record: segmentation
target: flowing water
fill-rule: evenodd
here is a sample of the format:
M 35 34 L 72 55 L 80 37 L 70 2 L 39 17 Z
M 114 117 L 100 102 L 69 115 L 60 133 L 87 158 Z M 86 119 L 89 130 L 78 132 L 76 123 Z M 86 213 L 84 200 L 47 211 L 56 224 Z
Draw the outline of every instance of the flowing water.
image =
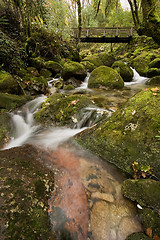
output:
M 34 121 L 34 115 L 45 100 L 45 96 L 39 97 L 23 106 L 21 109 L 11 114 L 13 125 L 12 137 L 10 142 L 3 148 L 6 149 L 19 146 L 28 143 L 46 149 L 50 155 L 50 159 L 46 160 L 48 165 L 53 166 L 52 170 L 55 175 L 55 189 L 49 202 L 50 210 L 50 217 L 53 230 L 56 234 L 57 239 L 61 240 L 64 233 L 69 237 L 64 239 L 83 240 L 124 240 L 130 233 L 141 231 L 142 229 L 138 219 L 135 207 L 131 202 L 123 198 L 121 191 L 121 185 L 124 179 L 117 169 L 111 165 L 104 162 L 93 154 L 86 151 L 78 146 L 65 142 L 71 137 L 89 127 L 93 125 L 99 116 L 105 113 L 109 117 L 119 106 L 120 101 L 123 103 L 145 85 L 146 78 L 140 77 L 134 69 L 134 76 L 133 81 L 125 84 L 126 89 L 122 91 L 116 90 L 111 91 L 97 90 L 88 90 L 88 83 L 89 75 L 86 77 L 85 82 L 75 91 L 84 90 L 88 91 L 90 95 L 94 95 L 94 101 L 99 98 L 104 102 L 106 107 L 88 108 L 85 109 L 79 122 L 75 124 L 75 129 L 65 128 L 56 128 L 44 129 Z

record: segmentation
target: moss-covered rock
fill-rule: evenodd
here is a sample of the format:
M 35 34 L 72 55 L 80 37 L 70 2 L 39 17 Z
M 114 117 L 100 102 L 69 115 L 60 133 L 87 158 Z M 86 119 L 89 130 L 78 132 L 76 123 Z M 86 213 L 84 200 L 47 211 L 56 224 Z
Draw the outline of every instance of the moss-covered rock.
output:
M 143 226 L 143 227 L 145 231 L 148 236 L 152 237 L 152 239 L 160 239 L 160 214 L 156 211 L 152 210 L 154 209 L 147 208 L 145 208 L 140 211 L 140 216 Z
M 76 95 L 78 94 L 68 96 L 64 94 L 55 94 L 47 99 L 45 103 L 42 105 L 42 109 L 38 112 L 37 113 L 35 117 L 37 121 L 48 126 L 52 125 L 61 126 L 68 126 L 72 127 L 76 125 L 74 124 L 77 123 L 79 119 L 78 118 L 81 110 L 90 104 L 91 104 L 91 100 L 86 96 L 82 95 Z
M 63 89 L 66 90 L 74 90 L 76 88 L 71 84 L 67 84 L 69 85 L 65 85 Z
M 87 130 L 78 136 L 77 140 L 85 147 L 90 149 L 99 155 L 104 159 L 113 163 L 126 172 L 133 174 L 132 165 L 134 161 L 138 163 L 140 167 L 145 166 L 150 166 L 153 170 L 153 174 L 160 178 L 160 164 L 159 160 L 160 152 L 160 141 L 155 137 L 159 134 L 160 126 L 160 119 L 158 114 L 157 114 L 160 110 L 160 89 L 156 88 L 151 89 L 146 89 L 141 91 L 131 98 L 123 108 L 118 110 L 112 114 L 111 118 L 107 119 L 106 122 Z
M 112 68 L 116 70 L 121 76 L 122 78 L 125 82 L 129 82 L 132 81 L 133 77 L 133 70 L 126 64 L 121 61 L 116 61 L 112 66 Z
M 147 75 L 147 72 L 149 68 L 149 64 L 151 61 L 151 54 L 150 56 L 148 52 L 142 52 L 141 54 L 134 58 L 131 62 L 132 67 L 136 69 L 136 70 L 140 75 L 145 76 Z
M 39 70 L 40 72 L 41 68 L 43 68 L 45 63 L 44 59 L 39 56 L 39 57 L 34 58 L 30 58 L 30 62 L 31 66 L 32 66 Z
M 24 147 L 19 147 L 3 151 L 0 152 L 0 156 L 1 190 L 1 199 L 0 203 L 1 211 L 1 239 L 14 240 L 20 239 L 29 240 L 42 240 L 55 239 L 51 232 L 51 228 L 49 220 L 48 211 L 49 209 L 48 202 L 51 192 L 54 188 L 54 177 L 52 173 L 37 160 L 40 155 L 43 162 L 43 153 L 31 146 L 26 146 Z M 45 161 L 47 156 L 45 152 Z
M 128 179 L 123 182 L 122 191 L 123 195 L 128 198 L 132 200 L 132 201 L 136 201 L 138 203 L 143 207 L 149 207 L 157 211 L 160 209 L 160 182 L 150 179 L 138 179 L 134 180 Z
M 1 149 L 4 144 L 8 139 L 8 135 L 10 128 L 10 118 L 9 114 L 5 113 L 7 112 L 4 112 L 0 113 L 0 147 Z
M 154 59 L 154 60 L 150 62 L 149 67 L 152 68 L 160 68 L 160 58 L 158 58 Z
M 84 80 L 85 76 L 86 78 L 87 73 L 84 66 L 81 64 L 77 62 L 69 61 L 65 63 L 63 69 L 62 75 L 65 81 L 70 78 L 73 77 L 74 77 L 79 80 Z
M 14 110 L 14 109 L 23 105 L 32 98 L 28 97 L 30 96 L 21 96 L 10 94 L 4 93 L 0 93 L 0 109 L 5 109 L 9 111 L 10 110 Z
M 112 66 L 115 61 L 115 59 L 114 55 L 110 54 L 106 52 L 102 52 L 104 53 L 100 53 L 99 56 L 100 60 L 102 61 L 103 65 L 110 67 Z
M 94 70 L 93 71 L 90 76 L 88 83 L 88 87 L 91 88 L 98 88 L 103 86 L 104 87 L 114 89 L 112 88 L 116 88 L 118 89 L 123 88 L 124 84 L 123 80 L 119 74 L 116 71 L 109 67 L 104 66 L 100 66 Z
M 8 93 L 13 94 L 21 94 L 22 92 L 20 87 L 18 83 L 13 77 L 10 73 L 4 71 L 0 71 L 0 92 Z
M 45 63 L 45 68 L 52 72 L 54 76 L 55 74 L 56 76 L 56 74 L 61 72 L 62 71 L 62 67 L 58 62 L 52 61 L 48 61 L 46 62 Z
M 143 233 L 133 233 L 133 234 L 127 237 L 126 240 L 151 240 L 151 238 L 147 236 Z
M 152 77 L 160 75 L 160 69 L 156 68 L 150 68 L 147 72 L 147 77 L 152 78 Z
M 81 64 L 85 67 L 86 71 L 91 72 L 97 67 L 92 63 L 88 61 L 82 61 Z
M 146 81 L 146 84 L 149 85 L 157 85 L 158 84 L 159 86 L 160 82 L 160 75 L 158 76 L 156 76 L 151 78 Z
M 31 75 L 35 76 L 39 76 L 38 70 L 34 67 L 28 67 L 27 70 Z
M 52 75 L 51 71 L 48 70 L 44 68 L 43 67 L 40 71 L 40 75 L 46 77 L 44 78 L 48 78 L 52 76 Z
M 95 55 L 88 56 L 83 59 L 83 62 L 86 62 L 87 61 L 93 64 L 94 64 L 94 66 L 98 67 L 104 65 L 98 54 L 93 54 Z
M 52 82 L 52 86 L 59 89 L 63 88 L 64 82 L 62 78 L 58 78 L 58 79 Z

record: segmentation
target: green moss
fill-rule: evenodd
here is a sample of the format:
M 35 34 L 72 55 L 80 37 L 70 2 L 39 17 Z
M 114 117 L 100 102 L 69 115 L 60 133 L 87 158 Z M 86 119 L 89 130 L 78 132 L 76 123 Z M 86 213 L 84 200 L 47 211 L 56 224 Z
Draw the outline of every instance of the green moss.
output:
M 34 67 L 28 67 L 27 70 L 31 75 L 35 76 L 39 76 L 38 70 Z
M 76 88 L 71 84 L 67 84 L 69 85 L 65 85 L 63 89 L 66 90 L 74 90 Z
M 156 76 L 151 78 L 147 80 L 146 84 L 149 85 L 157 85 L 158 84 L 159 86 L 160 82 L 160 75 L 158 76 Z
M 84 66 L 80 63 L 71 61 L 69 61 L 65 63 L 63 69 L 62 75 L 64 79 L 65 80 L 70 79 L 68 78 L 74 77 L 79 80 L 84 80 L 85 76 L 86 78 L 87 73 Z
M 4 144 L 6 138 L 7 138 L 10 128 L 10 116 L 6 113 L 0 113 L 0 147 L 1 149 Z
M 0 91 L 2 92 L 14 94 L 20 94 L 21 92 L 21 90 L 17 82 L 10 73 L 4 71 L 0 71 Z
M 48 211 L 48 201 L 50 194 L 54 187 L 54 179 L 52 173 L 38 162 L 36 159 L 39 153 L 35 148 L 27 146 L 20 148 L 12 149 L 0 152 L 0 159 L 1 157 L 0 166 L 1 178 L 2 182 L 1 187 L 1 203 L 0 201 L 1 213 L 2 213 L 1 218 L 2 219 L 1 226 L 4 231 L 1 236 L 6 238 L 3 239 L 14 240 L 20 239 L 29 240 L 35 240 L 39 239 L 43 240 L 54 239 L 54 238 L 51 232 L 51 227 L 49 222 Z
M 160 75 L 160 69 L 156 68 L 150 68 L 147 72 L 147 77 L 152 78 L 152 77 Z
M 68 96 L 63 94 L 55 94 L 47 99 L 47 101 L 43 104 L 42 108 L 36 115 L 36 120 L 46 125 L 51 125 L 55 124 L 56 125 L 63 126 L 65 125 L 73 127 L 74 126 L 74 122 L 73 117 L 78 118 L 81 109 L 91 104 L 91 100 L 87 97 L 82 95 L 72 95 Z
M 142 52 L 141 54 L 134 58 L 131 62 L 132 67 L 136 69 L 136 70 L 140 75 L 145 76 L 147 75 L 147 72 L 149 68 L 149 64 L 151 61 L 151 57 L 148 52 Z
M 128 198 L 132 200 L 132 201 L 136 201 L 138 203 L 143 207 L 149 207 L 158 211 L 160 207 L 160 182 L 159 182 L 149 179 L 132 180 L 128 179 L 123 182 L 122 191 L 123 195 Z
M 94 66 L 98 67 L 104 65 L 98 54 L 93 54 L 95 55 L 88 56 L 83 59 L 83 61 L 87 61 L 93 64 L 94 64 Z
M 124 83 L 121 77 L 116 71 L 109 67 L 103 66 L 96 68 L 91 74 L 88 83 L 88 87 L 91 88 L 98 88 L 102 86 L 110 88 L 123 88 L 124 84 Z
M 103 65 L 110 67 L 112 66 L 115 61 L 115 57 L 111 54 L 106 53 L 108 52 L 102 52 L 104 53 L 100 53 L 99 56 L 100 60 L 102 61 Z
M 144 228 L 146 232 L 148 231 L 146 230 L 151 229 L 152 233 L 153 239 L 159 239 L 160 237 L 160 215 L 156 212 L 153 210 L 149 208 L 144 208 L 144 210 L 143 208 L 141 212 L 140 210 L 140 217 Z
M 62 66 L 57 62 L 51 61 L 47 61 L 49 62 L 45 62 L 45 68 L 49 70 L 53 73 L 56 74 L 61 72 L 62 70 Z
M 143 233 L 133 233 L 133 234 L 127 237 L 126 240 L 151 240 L 151 238 L 150 238 Z
M 39 70 L 42 70 L 40 69 L 44 67 L 44 63 L 45 63 L 43 58 L 39 57 L 35 57 L 37 58 L 32 58 L 30 59 L 31 65 L 32 66 Z
M 150 62 L 149 67 L 152 68 L 160 68 L 160 58 L 158 58 L 154 59 L 154 60 Z
M 85 68 L 87 71 L 91 72 L 96 68 L 94 64 L 88 61 L 82 61 L 81 63 Z
M 116 61 L 112 66 L 113 69 L 117 70 L 117 71 L 121 76 L 124 81 L 128 82 L 132 81 L 133 77 L 133 72 L 131 68 L 126 64 L 120 61 Z
M 157 135 L 160 128 L 160 119 L 157 113 L 160 111 L 160 93 L 156 88 L 151 90 L 149 89 L 138 93 L 128 101 L 124 108 L 118 110 L 104 123 L 96 127 L 92 128 L 78 136 L 78 141 L 87 148 L 88 148 L 95 152 L 99 155 L 104 159 L 113 163 L 125 171 L 133 174 L 131 166 L 134 161 L 138 162 L 139 166 L 146 166 L 150 165 L 153 169 L 153 173 L 158 177 L 160 176 L 160 164 L 159 160 L 160 148 L 160 142 L 155 136 Z
M 14 109 L 23 105 L 29 100 L 30 100 L 30 97 L 28 96 L 19 96 L 11 94 L 4 93 L 0 93 L 0 108 L 2 108 L 8 110 L 14 110 Z
M 45 77 L 46 78 L 48 78 L 52 76 L 52 73 L 48 70 L 44 68 L 42 70 L 41 68 L 40 75 L 41 75 Z

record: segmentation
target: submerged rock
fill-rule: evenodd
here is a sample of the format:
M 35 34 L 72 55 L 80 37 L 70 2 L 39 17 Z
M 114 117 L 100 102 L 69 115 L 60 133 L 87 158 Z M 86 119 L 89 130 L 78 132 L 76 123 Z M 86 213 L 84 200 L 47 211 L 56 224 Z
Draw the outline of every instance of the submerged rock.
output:
M 90 76 L 88 83 L 88 87 L 91 88 L 97 88 L 101 87 L 112 88 L 110 89 L 116 88 L 118 89 L 123 88 L 124 84 L 123 80 L 119 74 L 116 71 L 109 67 L 104 66 L 100 66 L 94 70 L 93 71 Z
M 129 82 L 132 81 L 133 77 L 133 70 L 126 64 L 121 61 L 116 61 L 112 66 L 112 68 L 116 70 L 121 76 L 122 78 L 125 82 Z
M 160 164 L 159 160 L 160 152 L 160 142 L 156 136 L 159 135 L 160 121 L 159 114 L 157 114 L 160 110 L 160 88 L 153 88 L 151 89 L 146 89 L 141 91 L 131 98 L 123 108 L 112 114 L 112 116 L 103 123 L 93 127 L 83 132 L 77 136 L 78 142 L 87 148 L 91 149 L 94 152 L 99 155 L 104 159 L 113 163 L 124 171 L 129 173 L 134 174 L 132 167 L 134 161 L 138 163 L 141 168 L 147 166 L 152 168 L 152 173 L 158 177 L 160 177 Z

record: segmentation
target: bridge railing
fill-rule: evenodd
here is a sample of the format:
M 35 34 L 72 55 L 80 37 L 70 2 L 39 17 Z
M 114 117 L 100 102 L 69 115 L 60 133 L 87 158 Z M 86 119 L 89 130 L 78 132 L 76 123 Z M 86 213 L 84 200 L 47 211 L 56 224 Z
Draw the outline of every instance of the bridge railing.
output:
M 95 28 L 91 27 L 93 28 L 82 28 L 81 34 L 81 38 L 94 37 L 125 37 L 129 37 L 133 36 L 134 28 L 135 27 L 121 27 L 103 28 Z M 73 36 L 74 38 L 78 38 L 78 28 L 73 28 Z

